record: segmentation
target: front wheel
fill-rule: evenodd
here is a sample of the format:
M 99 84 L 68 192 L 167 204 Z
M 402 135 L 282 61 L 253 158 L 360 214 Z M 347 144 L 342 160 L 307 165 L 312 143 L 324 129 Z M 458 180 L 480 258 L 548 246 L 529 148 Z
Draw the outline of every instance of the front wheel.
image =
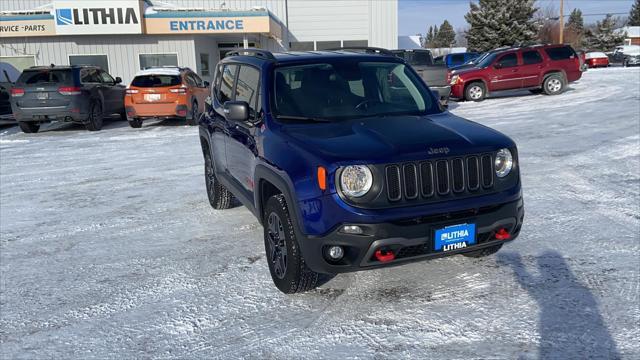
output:
M 546 95 L 557 95 L 563 92 L 565 88 L 565 82 L 564 77 L 560 74 L 552 74 L 545 78 L 543 85 L 543 89 Z
M 21 129 L 24 133 L 37 133 L 39 130 L 40 126 L 38 123 L 30 122 L 18 122 L 18 124 Z
M 465 99 L 468 101 L 473 101 L 478 102 L 483 100 L 486 96 L 486 88 L 484 84 L 480 82 L 475 82 L 468 85 L 465 90 Z
M 285 198 L 281 193 L 268 199 L 265 209 L 264 218 L 264 237 L 266 256 L 271 276 L 274 283 L 281 292 L 289 294 L 308 291 L 316 287 L 319 281 L 319 274 L 309 269 L 306 264 L 297 241 Z
M 195 102 L 192 104 L 191 111 L 191 118 L 189 119 L 187 119 L 187 124 L 190 125 L 198 125 L 198 122 L 200 114 L 199 114 L 198 110 L 198 106 L 197 102 Z
M 497 252 L 501 249 L 503 245 L 502 244 L 498 244 L 493 246 L 474 251 L 473 251 L 462 253 L 462 255 L 468 257 L 477 258 L 489 256 L 496 253 Z
M 205 177 L 207 194 L 211 206 L 217 210 L 222 210 L 230 207 L 233 196 L 218 180 L 215 174 L 215 169 L 211 157 L 206 149 L 205 160 Z
M 87 130 L 92 131 L 98 131 L 102 129 L 103 123 L 103 118 L 102 109 L 100 103 L 96 101 L 91 103 L 89 117 L 85 126 Z

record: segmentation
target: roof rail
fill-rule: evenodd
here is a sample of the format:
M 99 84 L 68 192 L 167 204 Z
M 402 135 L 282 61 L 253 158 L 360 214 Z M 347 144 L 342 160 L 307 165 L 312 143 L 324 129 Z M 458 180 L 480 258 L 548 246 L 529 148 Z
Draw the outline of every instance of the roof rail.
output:
M 379 54 L 383 55 L 394 56 L 394 55 L 390 50 L 382 48 L 374 47 L 361 47 L 352 46 L 348 47 L 343 47 L 327 49 L 325 50 L 332 51 L 345 51 L 362 52 L 370 54 Z
M 252 56 L 271 60 L 275 60 L 274 55 L 270 51 L 261 49 L 254 48 L 250 48 L 242 49 L 238 48 L 233 50 L 226 53 L 225 57 L 232 56 Z

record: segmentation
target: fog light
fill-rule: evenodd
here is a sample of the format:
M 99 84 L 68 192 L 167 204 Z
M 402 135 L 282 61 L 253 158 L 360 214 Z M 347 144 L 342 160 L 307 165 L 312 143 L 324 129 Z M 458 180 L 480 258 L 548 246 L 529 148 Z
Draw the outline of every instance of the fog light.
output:
M 348 234 L 363 234 L 363 230 L 360 226 L 354 225 L 346 225 L 342 227 L 342 232 Z
M 344 251 L 342 247 L 340 246 L 331 246 L 328 250 L 328 254 L 331 259 L 335 261 L 340 260 L 344 255 Z

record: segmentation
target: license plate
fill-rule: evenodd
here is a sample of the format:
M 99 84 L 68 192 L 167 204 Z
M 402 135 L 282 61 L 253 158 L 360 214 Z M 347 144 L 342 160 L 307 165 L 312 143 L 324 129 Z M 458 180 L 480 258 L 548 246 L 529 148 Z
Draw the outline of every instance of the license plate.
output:
M 161 98 L 161 94 L 145 94 L 144 98 L 145 98 L 146 101 L 159 101 Z
M 434 237 L 434 251 L 451 251 L 465 248 L 476 243 L 475 224 L 459 224 L 445 227 L 441 229 L 436 229 Z
M 40 92 L 38 93 L 37 94 L 37 99 L 42 100 L 47 100 L 49 97 L 47 92 Z

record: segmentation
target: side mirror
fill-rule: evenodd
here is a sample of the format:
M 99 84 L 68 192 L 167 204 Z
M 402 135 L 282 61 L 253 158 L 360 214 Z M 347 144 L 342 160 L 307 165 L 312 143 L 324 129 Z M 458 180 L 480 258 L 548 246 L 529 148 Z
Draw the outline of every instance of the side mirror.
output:
M 208 81 L 204 81 L 203 83 L 203 87 L 207 88 L 208 86 L 209 88 L 210 84 Z
M 224 113 L 227 120 L 239 122 L 246 122 L 249 118 L 249 106 L 247 102 L 243 101 L 228 101 L 224 103 L 223 108 Z
M 122 79 L 120 77 L 116 77 L 115 80 L 115 84 L 119 84 L 122 83 Z
M 494 68 L 497 69 L 501 69 L 503 67 L 502 63 L 496 63 L 495 65 L 494 63 Z

